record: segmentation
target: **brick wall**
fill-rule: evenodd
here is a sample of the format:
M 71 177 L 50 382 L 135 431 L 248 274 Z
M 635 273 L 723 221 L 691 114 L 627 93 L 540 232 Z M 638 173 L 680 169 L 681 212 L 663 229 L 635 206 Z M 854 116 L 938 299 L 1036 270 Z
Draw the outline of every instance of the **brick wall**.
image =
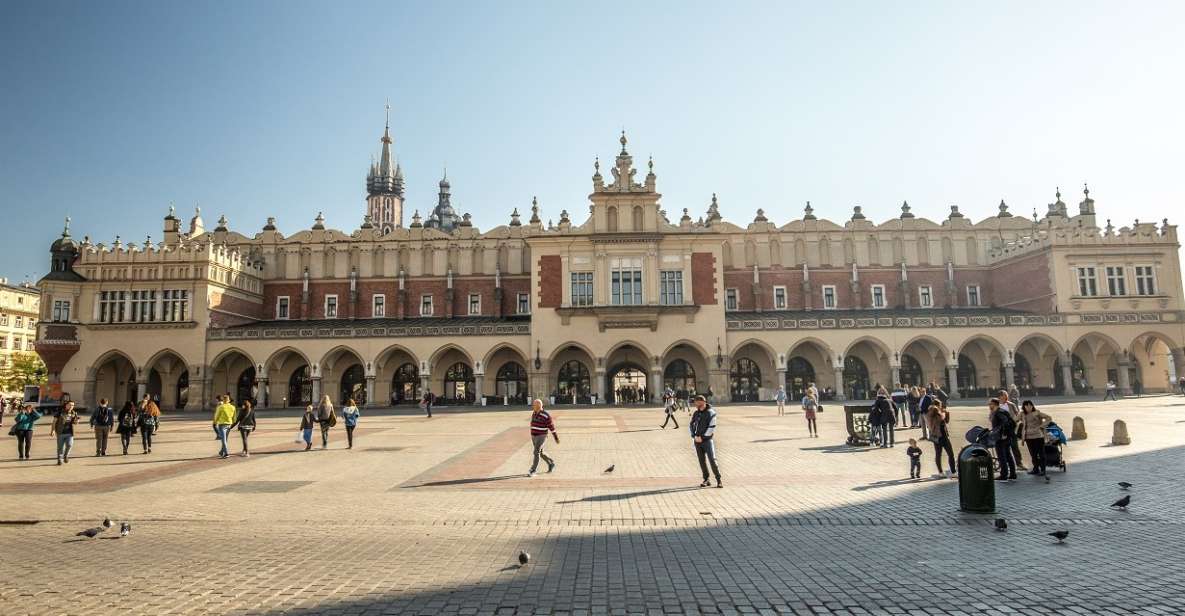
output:
M 275 311 L 278 297 L 289 296 L 289 318 L 295 320 L 302 319 L 300 299 L 302 286 L 301 282 L 277 282 L 264 284 L 264 299 L 261 311 L 264 319 L 276 319 Z
M 260 301 L 253 301 L 231 295 L 220 291 L 210 290 L 208 303 L 210 327 L 221 328 L 253 322 L 265 317 L 263 305 Z
M 989 278 L 992 289 L 992 296 L 995 306 L 1037 312 L 1051 312 L 1055 310 L 1056 298 L 1051 280 L 1051 271 L 1050 252 L 1043 251 L 1013 259 L 993 269 Z
M 692 270 L 692 300 L 695 305 L 714 305 L 718 303 L 717 292 L 715 285 L 715 258 L 713 253 L 692 253 L 692 260 L 691 264 Z
M 561 306 L 562 300 L 562 263 L 560 255 L 544 255 L 539 258 L 539 289 L 537 290 L 538 304 L 539 308 L 557 308 Z M 514 312 L 512 306 L 509 312 Z

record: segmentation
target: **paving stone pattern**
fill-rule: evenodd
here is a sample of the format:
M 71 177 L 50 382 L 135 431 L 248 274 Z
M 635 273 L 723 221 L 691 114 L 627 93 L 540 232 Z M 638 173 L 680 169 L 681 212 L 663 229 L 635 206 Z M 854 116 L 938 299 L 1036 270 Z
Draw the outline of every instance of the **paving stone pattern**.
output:
M 205 418 L 167 417 L 152 452 L 93 458 L 93 441 L 80 436 L 69 465 L 55 465 L 47 426 L 39 426 L 30 463 L 0 452 L 0 615 L 28 614 L 1181 614 L 1185 497 L 1179 483 L 1185 468 L 1185 397 L 1152 397 L 1115 403 L 1077 402 L 1043 405 L 1066 428 L 1075 414 L 1085 417 L 1091 438 L 1066 446 L 1069 471 L 996 486 L 999 515 L 1010 520 L 1006 533 L 992 529 L 993 516 L 959 513 L 956 482 L 941 477 L 909 481 L 904 440 L 920 431 L 898 430 L 899 446 L 889 449 L 848 448 L 838 406 L 820 416 L 820 439 L 807 438 L 800 413 L 780 418 L 769 406 L 725 406 L 720 409 L 719 453 L 726 488 L 698 489 L 699 473 L 686 430 L 657 430 L 662 414 L 653 408 L 556 409 L 562 443 L 547 445 L 559 463 L 554 473 L 528 479 L 527 411 L 442 412 L 432 419 L 386 410 L 365 413 L 352 450 L 344 450 L 344 431 L 335 430 L 328 452 L 293 444 L 298 418 L 287 412 L 262 414 L 251 458 L 211 459 L 218 446 Z M 133 523 L 132 536 L 73 537 L 106 515 Z M 955 435 L 987 417 L 982 406 L 955 409 Z M 1110 423 L 1118 417 L 1127 420 L 1134 444 L 1110 448 Z M 1114 484 L 1122 479 L 1135 484 L 1128 512 L 1107 507 L 1124 493 Z M 933 448 L 923 442 L 925 472 L 933 473 Z M 1057 528 L 1071 531 L 1062 546 L 1046 534 Z M 530 565 L 517 567 L 518 550 L 532 554 Z

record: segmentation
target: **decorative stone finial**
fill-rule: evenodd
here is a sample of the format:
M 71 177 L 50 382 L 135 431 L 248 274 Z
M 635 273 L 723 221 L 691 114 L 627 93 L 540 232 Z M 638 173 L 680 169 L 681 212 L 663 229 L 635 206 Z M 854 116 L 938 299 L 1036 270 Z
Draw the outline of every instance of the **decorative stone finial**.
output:
M 151 235 L 149 234 L 150 235 L 146 235 L 146 238 L 143 245 L 145 250 L 147 250 L 152 246 Z
M 117 234 L 113 243 L 113 248 L 118 249 L 122 246 L 121 237 Z
M 529 223 L 536 224 L 541 223 L 541 219 L 539 215 L 540 209 L 538 205 L 537 197 L 533 195 L 532 202 L 532 216 Z
M 687 208 L 683 208 L 683 214 L 681 218 L 681 222 L 690 222 L 691 218 L 689 214 L 689 209 Z
M 650 174 L 653 174 L 654 166 L 654 164 L 652 156 L 648 159 L 648 167 Z
M 417 209 L 414 212 L 412 218 L 412 224 L 409 226 L 412 228 L 423 228 L 422 218 Z
M 1009 217 L 1013 216 L 1008 212 L 1008 206 L 1002 198 L 998 207 L 999 210 L 998 217 Z
M 911 208 L 908 203 L 908 202 L 903 200 L 901 208 L 901 218 L 914 218 L 914 216 L 911 212 Z
M 372 216 L 368 213 L 364 215 L 363 222 L 360 229 L 369 229 L 373 228 Z
M 276 224 L 276 218 L 269 216 L 263 229 L 265 231 L 272 231 L 276 230 L 275 222 Z
M 228 221 L 225 215 L 223 213 L 218 220 L 217 223 L 216 231 L 228 231 Z
M 950 205 L 951 211 L 950 218 L 962 218 L 963 216 L 959 211 L 959 205 Z
M 619 141 L 622 147 L 621 154 L 626 156 L 628 153 L 626 149 L 627 140 L 625 131 L 623 128 Z
M 319 230 L 324 229 L 324 222 L 325 220 L 322 212 L 318 212 L 318 214 L 315 219 L 315 222 L 312 228 Z
M 561 224 L 568 223 L 570 222 L 569 218 L 569 214 L 567 210 L 563 208 L 560 215 L 561 216 L 560 221 Z
M 816 220 L 816 217 L 813 213 L 813 208 L 810 201 L 807 201 L 804 210 L 804 220 Z
M 518 208 L 514 208 L 511 215 L 511 219 L 510 226 L 515 226 L 513 227 L 521 226 L 520 215 L 517 209 Z
M 853 211 L 852 220 L 863 220 L 866 218 L 862 213 L 862 206 L 853 206 Z
M 1114 229 L 1111 219 L 1106 219 L 1105 234 L 1109 236 L 1113 235 Z
M 755 223 L 768 222 L 768 219 L 765 217 L 763 208 L 758 208 L 756 214 L 754 221 Z

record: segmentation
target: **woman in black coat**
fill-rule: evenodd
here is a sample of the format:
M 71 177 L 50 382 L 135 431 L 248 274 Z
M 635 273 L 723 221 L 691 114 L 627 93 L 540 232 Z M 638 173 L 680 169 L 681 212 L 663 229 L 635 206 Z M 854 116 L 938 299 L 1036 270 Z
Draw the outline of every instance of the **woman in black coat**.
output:
M 130 400 L 121 408 L 116 421 L 117 425 L 116 430 L 119 434 L 124 456 L 128 454 L 128 450 L 132 437 L 136 432 L 138 421 L 135 405 Z

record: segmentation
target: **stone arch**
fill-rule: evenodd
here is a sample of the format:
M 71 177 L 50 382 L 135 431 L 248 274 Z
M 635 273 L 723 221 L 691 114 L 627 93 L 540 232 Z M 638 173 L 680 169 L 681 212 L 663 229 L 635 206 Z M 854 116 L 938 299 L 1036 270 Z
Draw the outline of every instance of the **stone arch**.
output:
M 144 364 L 143 371 L 147 394 L 164 410 L 173 410 L 185 407 L 189 396 L 189 385 L 188 364 L 180 352 L 167 348 L 159 351 Z
M 432 353 L 429 360 L 429 367 L 434 370 L 437 363 L 446 355 L 451 351 L 458 352 L 472 367 L 473 363 L 472 356 L 462 347 L 456 344 L 449 343 L 442 346 Z
M 515 345 L 508 342 L 502 342 L 493 347 L 481 360 L 481 370 L 483 377 L 478 385 L 480 391 L 476 392 L 479 396 L 494 397 L 488 402 L 496 404 L 508 403 L 524 404 L 528 401 L 529 393 L 528 386 L 529 360 L 525 353 Z
M 644 209 L 639 205 L 632 208 L 632 221 L 631 230 L 635 232 L 640 232 L 644 230 Z
M 338 345 L 323 354 L 319 361 L 321 382 L 321 393 L 329 396 L 334 405 L 344 405 L 347 398 L 353 398 L 360 406 L 368 403 L 365 388 L 366 384 L 365 377 L 372 373 L 373 363 L 365 358 L 355 349 L 347 345 Z
M 593 400 L 592 396 L 596 394 L 599 401 L 605 401 L 604 390 L 603 366 L 598 365 L 597 357 L 584 345 L 572 340 L 556 347 L 548 357 L 549 378 L 546 389 L 555 399 L 556 403 L 563 404 L 579 403 Z M 540 387 L 533 387 L 537 394 L 544 395 Z
M 606 208 L 606 227 L 608 232 L 616 232 L 619 230 L 618 211 L 617 207 L 611 205 Z
M 1130 372 L 1121 376 L 1121 365 L 1126 367 L 1128 363 L 1124 353 L 1126 349 L 1110 336 L 1097 331 L 1091 331 L 1078 337 L 1070 347 L 1072 355 L 1077 357 L 1082 363 L 1081 378 L 1085 380 L 1085 385 L 1078 383 L 1078 390 L 1087 392 L 1102 391 L 1106 382 L 1113 381 L 1126 390 L 1131 385 Z
M 875 390 L 878 385 L 888 389 L 893 386 L 890 365 L 893 352 L 884 341 L 872 336 L 861 336 L 850 343 L 843 352 L 844 380 L 843 393 L 851 399 L 867 399 L 875 396 Z
M 295 347 L 285 346 L 272 353 L 264 364 L 268 377 L 268 407 L 297 407 L 312 403 L 316 393 L 313 376 L 319 376 L 319 365 L 311 362 L 306 354 Z
M 1005 346 L 997 339 L 986 334 L 977 334 L 969 337 L 958 346 L 957 357 L 953 358 L 957 365 L 956 372 L 957 382 L 951 385 L 957 388 L 963 397 L 990 397 L 995 391 L 1005 388 L 1005 375 L 1001 369 L 1007 356 Z
M 139 369 L 127 354 L 119 350 L 113 349 L 101 354 L 87 370 L 88 375 L 83 396 L 83 404 L 89 407 L 95 405 L 99 399 L 106 398 L 111 406 L 117 409 L 129 401 L 135 401 L 138 397 Z
M 662 388 L 672 390 L 682 397 L 706 391 L 709 386 L 709 355 L 698 343 L 684 338 L 669 345 L 661 354 L 662 380 Z
M 945 381 L 947 374 L 946 367 L 951 360 L 951 353 L 947 345 L 940 340 L 930 335 L 922 334 L 913 337 L 900 348 L 898 361 L 901 367 L 902 383 L 916 379 L 905 378 L 912 371 L 909 366 L 911 361 L 917 363 L 912 367 L 920 373 L 920 383 L 909 383 L 920 385 L 931 383 L 941 384 Z
M 230 347 L 220 352 L 207 364 L 212 368 L 218 365 L 230 357 L 237 354 L 253 365 L 256 365 L 252 355 L 239 347 Z
M 406 346 L 396 343 L 388 346 L 375 357 L 374 364 L 375 383 L 374 388 L 374 399 L 378 402 L 386 402 L 394 406 L 401 404 L 416 404 L 422 395 L 420 375 L 421 363 L 417 356 Z
M 885 361 L 892 356 L 892 351 L 884 341 L 874 336 L 861 336 L 848 344 L 843 353 L 844 357 L 850 354 L 861 344 L 867 344 L 877 351 L 882 354 Z
M 729 356 L 735 355 L 745 347 L 750 345 L 754 345 L 758 346 L 765 351 L 769 364 L 770 369 L 777 369 L 778 353 L 770 344 L 763 340 L 756 338 L 748 338 L 732 346 L 729 352 Z
M 656 359 L 645 346 L 634 340 L 620 340 L 605 353 L 606 399 L 619 403 L 623 402 L 635 403 L 658 399 L 661 389 L 653 369 Z
M 477 398 L 475 365 L 471 355 L 462 347 L 456 344 L 447 344 L 435 350 L 429 361 L 430 375 L 420 377 L 429 379 L 428 387 L 443 404 L 462 404 L 475 402 Z
M 750 338 L 732 347 L 729 354 L 729 386 L 730 390 L 726 399 L 739 402 L 752 402 L 771 399 L 780 383 L 777 377 L 778 355 L 768 343 L 760 339 Z M 721 392 L 715 392 L 719 399 Z
M 1049 335 L 1039 332 L 1032 332 L 1021 338 L 1012 349 L 1013 375 L 1013 382 L 1023 396 L 1046 395 L 1059 395 L 1064 392 L 1058 385 L 1063 376 L 1060 372 L 1060 363 L 1065 357 L 1065 349 L 1061 343 Z
M 1179 353 L 1174 357 L 1174 349 L 1180 348 L 1169 335 L 1154 330 L 1150 330 L 1133 337 L 1127 348 L 1129 361 L 1132 365 L 1136 378 L 1129 379 L 1132 390 L 1137 393 L 1152 392 L 1175 392 L 1177 381 L 1185 371 L 1185 366 L 1176 365 L 1177 359 L 1181 357 Z
M 485 372 L 490 372 L 494 367 L 490 365 L 491 361 L 497 353 L 504 351 L 509 351 L 517 355 L 524 364 L 530 361 L 526 352 L 513 343 L 503 341 L 498 343 L 494 346 L 482 357 L 481 362 Z

